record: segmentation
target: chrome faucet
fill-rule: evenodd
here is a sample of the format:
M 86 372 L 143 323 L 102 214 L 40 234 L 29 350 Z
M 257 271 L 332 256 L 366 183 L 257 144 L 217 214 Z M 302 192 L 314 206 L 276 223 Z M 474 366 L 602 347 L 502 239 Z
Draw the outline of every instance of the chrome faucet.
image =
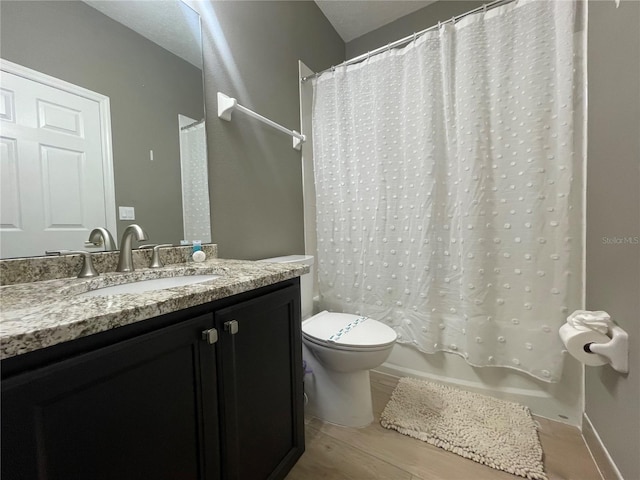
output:
M 143 241 L 147 240 L 147 236 L 143 229 L 138 224 L 131 224 L 125 228 L 120 245 L 120 251 L 118 265 L 116 271 L 121 272 L 129 272 L 134 271 L 134 268 L 132 254 L 132 237 L 135 235 L 137 241 Z
M 104 243 L 104 251 L 112 251 L 117 249 L 113 237 L 109 231 L 105 228 L 100 227 L 93 229 L 90 233 L 89 238 L 87 242 L 85 242 L 85 247 L 91 247 L 102 246 Z

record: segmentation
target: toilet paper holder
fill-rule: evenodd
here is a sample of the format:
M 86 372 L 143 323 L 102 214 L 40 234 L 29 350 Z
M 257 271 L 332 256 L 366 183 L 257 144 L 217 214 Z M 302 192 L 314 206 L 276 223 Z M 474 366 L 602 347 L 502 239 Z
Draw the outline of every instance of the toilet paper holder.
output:
M 588 343 L 584 348 L 588 353 L 592 353 L 600 355 L 607 359 L 612 368 L 617 371 L 623 373 L 628 373 L 628 333 L 616 324 L 609 325 L 608 334 L 611 338 L 609 342 L 601 344 L 597 343 Z

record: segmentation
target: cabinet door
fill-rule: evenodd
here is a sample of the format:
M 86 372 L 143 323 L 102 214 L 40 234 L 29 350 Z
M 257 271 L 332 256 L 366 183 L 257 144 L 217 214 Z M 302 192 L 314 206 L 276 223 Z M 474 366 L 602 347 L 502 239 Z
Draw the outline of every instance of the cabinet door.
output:
M 259 480 L 269 478 L 283 478 L 304 451 L 303 396 L 299 284 L 297 284 L 259 298 L 238 304 L 214 313 L 221 340 L 218 347 L 219 373 L 220 414 L 223 444 L 223 462 L 225 478 L 243 480 Z
M 8 379 L 2 384 L 2 480 L 25 479 L 69 480 L 92 479 L 118 480 L 219 478 L 220 471 L 216 389 L 215 347 L 202 339 L 202 331 L 213 327 L 212 315 L 208 314 Z

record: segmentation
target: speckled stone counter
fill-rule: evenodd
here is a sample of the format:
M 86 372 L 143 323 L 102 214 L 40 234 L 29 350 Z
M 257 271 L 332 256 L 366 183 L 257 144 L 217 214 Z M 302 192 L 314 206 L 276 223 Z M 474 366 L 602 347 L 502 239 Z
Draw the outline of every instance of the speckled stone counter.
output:
M 308 273 L 310 267 L 299 264 L 281 264 L 233 260 L 212 259 L 202 263 L 177 264 L 158 269 L 140 269 L 130 273 L 111 272 L 89 279 L 67 278 L 0 286 L 0 360 L 100 332 L 216 300 L 276 283 Z M 76 295 L 95 289 L 145 279 L 161 278 L 195 274 L 218 274 L 219 278 L 202 283 L 135 294 L 126 294 L 90 297 L 80 297 Z
M 71 277 L 76 276 L 80 271 L 83 260 L 81 255 L 75 254 L 70 255 L 30 257 L 6 259 L 0 260 L 0 285 L 10 285 Z M 164 265 L 187 263 L 192 252 L 192 246 L 173 246 L 160 249 L 160 259 Z M 108 251 L 106 252 L 92 252 L 93 265 L 99 273 L 114 272 L 118 263 L 119 251 Z M 149 265 L 152 254 L 152 249 L 135 249 L 131 252 L 135 269 L 145 268 Z M 205 244 L 201 246 L 208 259 L 217 258 L 217 244 Z

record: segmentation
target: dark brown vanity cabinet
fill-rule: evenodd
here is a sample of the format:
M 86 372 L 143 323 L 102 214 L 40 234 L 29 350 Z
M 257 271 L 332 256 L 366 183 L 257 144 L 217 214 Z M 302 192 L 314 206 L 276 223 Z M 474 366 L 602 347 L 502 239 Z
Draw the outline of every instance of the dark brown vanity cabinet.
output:
M 211 419 L 216 403 L 216 382 L 215 347 L 199 339 L 200 332 L 211 327 L 213 314 L 204 315 L 28 372 L 2 382 L 2 478 L 7 479 L 106 479 L 178 478 L 191 479 L 208 478 L 204 473 L 216 471 L 218 436 L 215 418 Z M 207 444 L 213 448 L 200 449 Z
M 226 339 L 218 344 L 219 369 L 220 427 L 225 440 L 222 451 L 224 469 L 230 479 L 246 479 L 283 478 L 303 452 L 304 438 L 301 335 L 299 295 L 293 297 L 290 291 L 283 290 L 270 295 L 268 303 L 259 298 L 219 310 L 214 313 L 216 327 Z
M 283 478 L 304 451 L 303 402 L 299 287 L 296 279 L 255 291 L 130 325 L 3 361 L 1 462 L 2 480 L 25 479 L 53 480 L 228 479 L 250 480 Z

